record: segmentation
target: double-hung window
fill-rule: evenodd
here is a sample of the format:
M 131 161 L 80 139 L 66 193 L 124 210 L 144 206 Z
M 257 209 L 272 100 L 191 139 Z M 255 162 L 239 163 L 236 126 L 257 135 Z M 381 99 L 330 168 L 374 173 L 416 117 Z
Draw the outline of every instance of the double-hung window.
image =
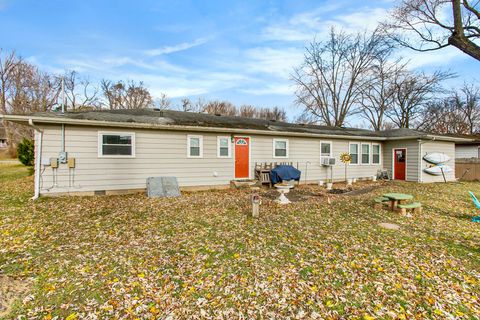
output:
M 288 143 L 288 139 L 273 139 L 273 154 L 274 158 L 288 158 L 288 153 L 289 155 L 288 149 L 289 145 Z
M 218 136 L 217 139 L 217 156 L 220 158 L 230 158 L 231 156 L 231 148 L 230 137 L 226 136 Z
M 364 164 L 370 164 L 370 144 L 368 143 L 362 143 L 361 146 L 361 163 Z
M 202 158 L 203 156 L 203 136 L 199 135 L 188 135 L 187 138 L 187 156 L 190 158 Z
M 333 157 L 332 156 L 332 142 L 330 141 L 320 141 L 320 154 L 321 164 L 323 160 L 321 159 Z
M 372 164 L 380 164 L 381 147 L 380 144 L 376 143 L 375 143 L 373 144 L 372 145 Z
M 98 157 L 123 158 L 135 157 L 135 133 L 130 133 L 104 132 L 99 132 L 98 137 Z
M 349 148 L 349 152 L 351 156 L 351 160 L 350 164 L 358 164 L 359 162 L 359 143 L 350 143 Z

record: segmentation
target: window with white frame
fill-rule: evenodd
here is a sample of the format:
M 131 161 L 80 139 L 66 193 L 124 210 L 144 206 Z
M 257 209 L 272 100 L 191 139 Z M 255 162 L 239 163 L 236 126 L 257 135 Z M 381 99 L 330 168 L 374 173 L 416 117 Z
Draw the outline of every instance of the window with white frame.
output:
M 103 132 L 99 132 L 98 143 L 99 143 L 98 154 L 99 157 L 135 157 L 135 133 L 131 133 Z
M 333 157 L 332 156 L 332 142 L 330 141 L 320 141 L 320 159 Z
M 349 148 L 349 152 L 351 156 L 351 160 L 350 164 L 358 164 L 359 162 L 359 144 L 357 143 L 350 143 Z
M 380 160 L 381 148 L 380 144 L 376 143 L 372 144 L 372 164 L 380 164 Z
M 195 135 L 188 135 L 187 137 L 188 141 L 187 146 L 187 156 L 190 158 L 199 158 L 203 157 L 203 136 Z
M 362 143 L 361 146 L 361 163 L 364 164 L 370 164 L 370 144 L 366 143 Z
M 273 140 L 274 158 L 288 158 L 288 147 L 289 147 L 288 143 L 288 139 L 275 139 Z
M 217 139 L 217 156 L 220 158 L 230 158 L 231 156 L 231 148 L 230 137 L 226 136 L 218 136 Z

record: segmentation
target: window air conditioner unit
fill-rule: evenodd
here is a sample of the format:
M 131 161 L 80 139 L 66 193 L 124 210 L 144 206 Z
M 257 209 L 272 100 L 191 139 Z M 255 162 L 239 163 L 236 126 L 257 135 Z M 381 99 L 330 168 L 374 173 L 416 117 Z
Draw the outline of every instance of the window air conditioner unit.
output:
M 322 160 L 321 164 L 324 166 L 334 166 L 336 163 L 336 158 L 330 157 L 324 157 L 326 158 L 322 158 Z

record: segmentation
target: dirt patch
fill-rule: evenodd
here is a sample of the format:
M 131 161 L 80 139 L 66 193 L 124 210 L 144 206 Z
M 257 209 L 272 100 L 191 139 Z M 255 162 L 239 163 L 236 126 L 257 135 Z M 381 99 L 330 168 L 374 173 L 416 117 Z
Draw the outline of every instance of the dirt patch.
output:
M 0 318 L 4 317 L 10 313 L 13 303 L 18 299 L 22 298 L 29 291 L 30 287 L 30 282 L 25 280 L 17 279 L 12 278 L 4 275 L 0 275 Z

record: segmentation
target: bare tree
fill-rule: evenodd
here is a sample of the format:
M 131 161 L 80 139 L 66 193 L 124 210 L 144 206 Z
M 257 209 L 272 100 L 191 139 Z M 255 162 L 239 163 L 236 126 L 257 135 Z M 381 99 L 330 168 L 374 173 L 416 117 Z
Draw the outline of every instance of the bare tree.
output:
M 370 68 L 375 57 L 387 49 L 386 42 L 375 32 L 371 34 L 360 34 L 350 35 L 332 28 L 329 38 L 326 42 L 313 41 L 306 49 L 304 62 L 300 67 L 295 69 L 292 78 L 297 86 L 296 94 L 297 98 L 297 103 L 323 123 L 330 126 L 343 126 L 347 117 L 358 111 L 353 108 L 359 100 L 366 80 L 364 76 Z
M 170 109 L 171 105 L 171 102 L 167 95 L 165 93 L 161 93 L 159 98 L 157 99 L 156 100 L 155 106 L 160 109 L 163 110 Z
M 13 52 L 8 53 L 0 49 L 0 113 L 5 114 L 10 113 L 11 110 L 7 101 L 10 89 L 11 89 L 13 74 L 14 70 L 17 66 L 23 60 Z M 8 151 L 12 156 L 15 151 L 15 147 L 13 144 L 13 129 L 9 122 L 3 121 L 4 126 L 8 144 Z
M 369 78 L 366 82 L 361 93 L 359 103 L 362 109 L 361 116 L 366 119 L 372 128 L 377 131 L 384 129 L 385 112 L 392 106 L 395 95 L 395 84 L 394 80 L 402 73 L 405 72 L 405 63 L 398 59 L 393 61 L 389 61 L 390 57 L 390 53 L 386 51 L 386 54 L 375 57 L 374 62 L 367 76 Z
M 234 116 L 237 114 L 237 110 L 235 106 L 231 102 L 225 101 L 214 100 L 206 103 L 205 107 L 203 108 L 203 112 L 206 112 L 210 114 L 217 114 L 225 116 Z
M 453 77 L 450 73 L 437 71 L 429 76 L 429 74 L 414 72 L 405 72 L 398 74 L 394 82 L 394 88 L 395 92 L 392 107 L 387 110 L 386 115 L 397 127 L 402 128 L 421 127 L 423 124 L 421 120 L 428 121 L 428 119 L 422 118 L 422 114 L 428 105 L 435 98 L 435 94 L 441 92 L 442 88 L 441 84 L 443 80 Z
M 67 102 L 67 108 L 73 111 L 79 109 L 91 107 L 96 108 L 99 106 L 99 88 L 91 84 L 87 78 L 81 78 L 76 71 L 68 71 L 64 77 L 65 85 L 65 90 Z
M 480 61 L 480 47 L 478 43 L 480 40 L 480 1 L 474 0 L 403 0 L 399 6 L 393 11 L 388 21 L 383 23 L 382 27 L 391 38 L 403 46 L 419 51 L 428 51 L 437 50 L 449 46 L 453 46 L 474 58 Z
M 460 106 L 464 119 L 468 126 L 468 133 L 471 134 L 477 133 L 480 129 L 480 87 L 473 84 L 464 83 L 464 84 L 459 93 L 456 94 L 456 98 L 462 102 Z
M 454 95 L 430 102 L 423 113 L 424 120 L 419 128 L 424 131 L 433 132 L 443 134 L 468 134 L 469 129 L 461 110 L 461 106 L 462 102 L 458 99 L 458 96 Z
M 274 107 L 272 108 L 260 108 L 257 112 L 257 113 L 254 117 L 268 120 L 285 121 L 286 121 L 287 117 L 286 116 L 286 112 L 282 109 L 278 107 Z
M 242 105 L 239 110 L 238 112 L 240 117 L 253 118 L 255 117 L 257 113 L 257 109 L 252 105 Z
M 153 104 L 153 100 L 151 95 L 147 88 L 144 86 L 143 82 L 135 83 L 134 81 L 122 82 L 124 81 L 113 82 L 109 80 L 101 80 L 101 86 L 102 92 L 110 109 L 141 109 L 151 107 Z

